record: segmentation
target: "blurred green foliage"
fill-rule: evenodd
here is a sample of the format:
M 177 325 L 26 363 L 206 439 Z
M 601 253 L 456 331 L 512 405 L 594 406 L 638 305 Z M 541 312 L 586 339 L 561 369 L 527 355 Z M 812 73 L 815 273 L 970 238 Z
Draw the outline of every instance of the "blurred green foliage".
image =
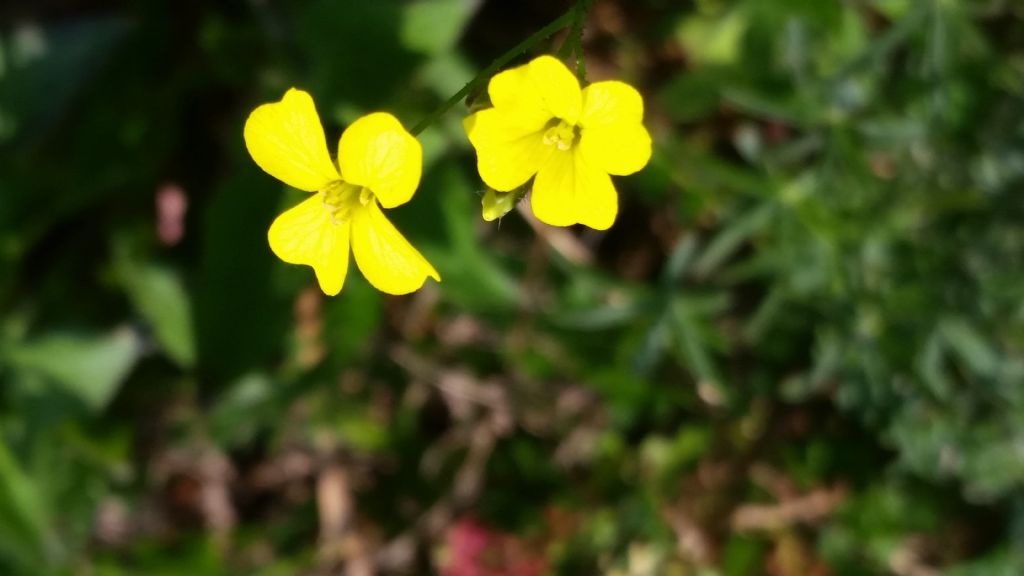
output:
M 1010 575 L 1024 573 L 1024 184 L 1024 8 L 1001 0 L 697 0 L 597 0 L 584 39 L 591 79 L 623 78 L 643 91 L 656 154 L 646 171 L 620 180 L 621 216 L 610 233 L 532 228 L 515 212 L 492 224 L 480 219 L 481 184 L 456 109 L 420 136 L 426 152 L 423 184 L 412 202 L 393 212 L 395 223 L 434 263 L 445 281 L 406 299 L 381 296 L 354 273 L 339 298 L 320 298 L 309 270 L 275 261 L 264 241 L 272 217 L 301 196 L 258 171 L 240 137 L 247 111 L 297 85 L 313 93 L 330 141 L 360 113 L 388 109 L 411 127 L 503 52 L 572 6 L 569 2 L 466 0 L 177 3 L 173 2 L 47 2 L 0 9 L 0 574 L 319 574 L 371 565 L 380 573 L 460 575 L 453 533 L 474 517 L 518 557 L 540 557 L 553 574 L 903 574 Z M 160 238 L 162 193 L 188 198 L 181 240 Z M 534 50 L 554 51 L 555 38 Z

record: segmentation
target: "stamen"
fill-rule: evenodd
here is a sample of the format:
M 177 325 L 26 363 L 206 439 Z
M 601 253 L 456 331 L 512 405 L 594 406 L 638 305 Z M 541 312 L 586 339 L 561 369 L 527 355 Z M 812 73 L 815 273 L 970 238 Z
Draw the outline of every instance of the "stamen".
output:
M 570 149 L 575 141 L 577 134 L 576 127 L 563 121 L 557 121 L 558 123 L 549 127 L 544 134 L 542 140 L 545 145 L 554 146 L 561 151 L 566 151 Z
M 349 203 L 354 195 L 357 194 L 360 188 L 342 180 L 337 180 L 330 183 L 327 187 L 323 189 L 325 204 L 334 208 L 340 208 Z
M 320 191 L 322 195 L 322 204 L 329 213 L 332 224 L 338 225 L 344 223 L 353 209 L 365 206 L 374 201 L 374 194 L 367 188 L 355 185 L 341 180 L 336 180 Z

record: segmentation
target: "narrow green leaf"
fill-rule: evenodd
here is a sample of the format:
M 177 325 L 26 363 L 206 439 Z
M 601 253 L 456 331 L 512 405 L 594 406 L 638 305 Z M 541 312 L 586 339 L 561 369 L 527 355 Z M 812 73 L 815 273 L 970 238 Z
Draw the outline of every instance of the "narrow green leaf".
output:
M 706 277 L 719 268 L 725 261 L 736 253 L 749 238 L 761 230 L 769 223 L 774 212 L 774 205 L 765 203 L 734 221 L 713 239 L 697 260 L 693 267 L 695 274 L 699 277 Z
M 27 569 L 40 569 L 45 563 L 49 536 L 47 527 L 49 514 L 46 508 L 45 500 L 32 479 L 19 465 L 6 445 L 0 441 L 0 541 L 0 558 L 7 558 Z
M 980 333 L 968 322 L 959 318 L 946 318 L 940 323 L 939 328 L 945 340 L 956 354 L 979 376 L 988 377 L 993 376 L 999 368 L 999 355 Z

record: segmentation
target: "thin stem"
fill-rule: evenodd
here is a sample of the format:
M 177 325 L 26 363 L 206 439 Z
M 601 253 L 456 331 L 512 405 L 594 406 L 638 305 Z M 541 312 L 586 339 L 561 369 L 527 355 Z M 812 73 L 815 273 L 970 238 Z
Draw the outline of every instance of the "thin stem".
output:
M 578 7 L 582 3 L 590 4 L 588 0 L 583 0 L 557 19 L 548 24 L 495 60 L 462 88 L 411 130 L 412 135 L 417 135 L 435 122 L 456 104 L 486 81 L 509 62 L 541 40 L 550 36 L 555 32 L 569 25 L 576 17 Z
M 575 55 L 576 63 L 576 75 L 582 83 L 586 81 L 586 68 L 582 45 L 583 30 L 586 22 L 587 16 L 594 0 L 578 0 L 573 9 L 573 21 L 570 30 L 558 52 L 558 57 L 564 60 L 571 55 Z
M 585 82 L 587 76 L 585 58 L 582 45 L 583 37 L 583 30 L 590 10 L 595 0 L 581 0 L 577 5 L 580 10 L 578 20 L 578 26 L 576 31 L 576 52 L 577 76 L 582 84 Z
M 583 2 L 580 0 L 576 2 L 571 10 L 572 20 L 569 31 L 559 47 L 556 53 L 559 59 L 564 60 L 576 53 L 579 44 L 578 40 L 581 29 L 580 9 Z

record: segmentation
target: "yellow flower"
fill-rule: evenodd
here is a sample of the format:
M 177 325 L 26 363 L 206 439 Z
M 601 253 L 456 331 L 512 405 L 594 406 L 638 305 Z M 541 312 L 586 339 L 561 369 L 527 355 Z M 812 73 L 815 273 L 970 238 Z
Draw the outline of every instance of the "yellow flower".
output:
M 399 206 L 411 199 L 419 183 L 422 167 L 422 148 L 391 114 L 375 113 L 364 116 L 343 131 L 338 148 L 338 168 L 331 162 L 322 126 L 309 93 L 292 88 L 277 102 L 259 106 L 249 116 L 244 131 L 246 146 L 253 159 L 264 171 L 291 186 L 315 194 L 276 218 L 268 232 L 269 244 L 274 253 L 285 262 L 312 266 L 323 293 L 333 295 L 340 292 L 347 274 L 350 245 L 359 269 L 374 287 L 389 294 L 407 294 L 421 287 L 428 276 L 440 281 L 438 272 L 388 221 L 381 209 Z
M 578 223 L 600 230 L 610 228 L 618 212 L 617 194 L 609 175 L 627 175 L 642 169 L 651 156 L 651 138 L 642 124 L 643 104 L 640 94 L 628 84 L 616 81 L 596 82 L 582 89 L 577 79 L 562 62 L 550 56 L 541 56 L 525 65 L 499 73 L 491 79 L 488 90 L 493 107 L 472 114 L 463 122 L 466 132 L 477 153 L 479 174 L 486 184 L 499 192 L 507 192 L 523 185 L 535 176 L 531 197 L 532 210 L 538 219 L 550 225 L 566 226 Z

